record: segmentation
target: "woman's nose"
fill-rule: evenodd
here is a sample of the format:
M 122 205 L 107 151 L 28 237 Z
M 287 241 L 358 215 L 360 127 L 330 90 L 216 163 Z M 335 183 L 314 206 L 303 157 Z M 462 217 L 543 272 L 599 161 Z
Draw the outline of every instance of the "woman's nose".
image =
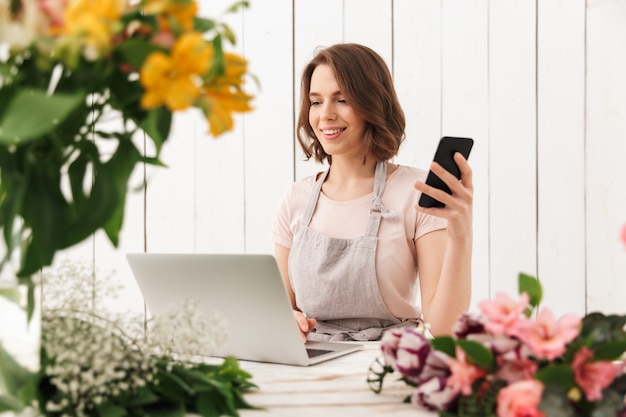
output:
M 333 120 L 335 119 L 337 115 L 334 106 L 331 104 L 324 104 L 321 115 L 323 120 Z

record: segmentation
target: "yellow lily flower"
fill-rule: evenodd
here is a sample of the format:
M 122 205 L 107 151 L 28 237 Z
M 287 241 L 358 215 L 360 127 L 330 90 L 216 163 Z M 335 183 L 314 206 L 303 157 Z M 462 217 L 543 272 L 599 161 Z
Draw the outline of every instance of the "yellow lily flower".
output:
M 199 101 L 199 106 L 203 111 L 209 123 L 210 134 L 217 137 L 227 131 L 232 130 L 234 123 L 231 113 L 236 112 L 246 112 L 254 109 L 249 105 L 254 96 L 246 94 L 243 90 L 244 76 L 247 72 L 247 60 L 239 55 L 231 53 L 223 53 L 225 72 L 223 75 L 205 81 L 203 97 Z
M 196 1 L 192 0 L 183 1 L 161 0 L 148 0 L 143 3 L 143 10 L 150 15 L 157 15 L 159 27 L 164 30 L 172 29 L 169 19 L 172 19 L 183 29 L 188 31 L 193 29 L 194 25 L 194 18 L 197 14 L 198 10 L 198 5 Z
M 75 39 L 92 50 L 87 53 L 94 59 L 104 54 L 111 45 L 111 36 L 113 24 L 117 21 L 124 11 L 125 7 L 125 0 L 78 0 L 71 3 L 67 8 L 64 15 L 64 21 L 61 33 Z
M 234 123 L 231 112 L 246 112 L 253 109 L 249 104 L 253 97 L 241 91 L 237 91 L 233 92 L 228 90 L 222 91 L 209 90 L 200 100 L 200 107 L 202 108 L 209 123 L 210 134 L 216 138 L 225 132 L 233 129 Z
M 155 52 L 149 55 L 140 71 L 140 83 L 146 89 L 141 101 L 141 106 L 145 109 L 150 109 L 165 104 L 170 111 L 182 110 L 192 105 L 201 92 L 200 87 L 200 77 L 208 70 L 213 52 L 211 45 L 206 42 L 198 32 L 190 32 L 181 36 L 173 47 L 171 57 L 161 52 Z

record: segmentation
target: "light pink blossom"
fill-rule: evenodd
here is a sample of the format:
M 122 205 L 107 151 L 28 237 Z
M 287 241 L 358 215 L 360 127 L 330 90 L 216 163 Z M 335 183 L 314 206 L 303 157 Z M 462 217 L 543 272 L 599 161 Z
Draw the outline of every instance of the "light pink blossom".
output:
M 620 237 L 625 249 L 626 249 L 626 224 L 624 224 L 621 230 L 621 235 Z
M 518 381 L 532 378 L 538 369 L 538 365 L 535 360 L 530 359 L 531 352 L 527 345 L 520 344 L 517 348 L 496 357 L 498 368 L 496 373 L 496 377 L 510 384 Z
M 460 392 L 464 395 L 469 396 L 472 392 L 472 384 L 478 379 L 486 375 L 486 371 L 466 361 L 465 352 L 457 346 L 456 349 L 456 359 L 452 358 L 448 358 L 448 363 L 451 373 L 447 380 L 447 386 L 453 388 L 455 392 Z
M 487 321 L 485 328 L 489 331 L 495 334 L 504 334 L 508 335 L 512 334 L 513 330 L 519 326 L 519 322 L 524 319 L 522 314 L 529 303 L 529 295 L 525 292 L 521 294 L 520 299 L 516 302 L 510 297 L 503 293 L 497 293 L 493 300 L 485 300 L 480 302 L 478 306 L 486 317 Z
M 538 409 L 538 404 L 540 403 L 543 390 L 542 382 L 533 379 L 516 382 L 501 389 L 498 394 L 497 401 L 497 417 L 544 417 L 546 414 Z
M 575 380 L 585 394 L 588 401 L 596 401 L 602 399 L 602 390 L 610 385 L 616 377 L 618 370 L 617 366 L 609 361 L 598 361 L 592 362 L 593 352 L 584 345 L 576 354 L 572 363 L 572 367 L 574 370 Z
M 546 308 L 542 308 L 539 312 L 534 322 L 529 321 L 515 331 L 518 338 L 529 346 L 534 355 L 541 359 L 553 360 L 565 352 L 567 344 L 571 341 L 579 334 L 581 323 L 581 319 L 575 315 L 569 314 L 563 316 L 557 321 L 551 311 Z

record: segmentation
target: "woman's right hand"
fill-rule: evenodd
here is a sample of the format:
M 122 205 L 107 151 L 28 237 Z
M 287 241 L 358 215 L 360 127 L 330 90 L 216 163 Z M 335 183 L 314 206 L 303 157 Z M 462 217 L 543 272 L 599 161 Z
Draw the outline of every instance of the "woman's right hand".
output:
M 302 338 L 304 344 L 306 342 L 307 336 L 314 328 L 317 322 L 315 318 L 309 318 L 302 312 L 298 310 L 293 310 L 294 316 L 298 325 Z

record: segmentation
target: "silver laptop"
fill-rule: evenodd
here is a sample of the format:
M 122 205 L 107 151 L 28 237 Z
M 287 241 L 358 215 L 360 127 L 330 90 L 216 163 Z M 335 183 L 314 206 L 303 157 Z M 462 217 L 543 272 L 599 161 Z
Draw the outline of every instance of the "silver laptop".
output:
M 212 317 L 217 312 L 225 320 L 229 334 L 226 344 L 211 355 L 220 357 L 233 356 L 242 360 L 307 366 L 363 349 L 363 344 L 344 342 L 303 342 L 293 314 L 291 304 L 285 289 L 274 256 L 265 254 L 190 254 L 128 253 L 127 259 L 140 289 L 149 312 L 154 315 L 166 312 L 172 302 L 188 299 L 196 300 L 206 317 Z

